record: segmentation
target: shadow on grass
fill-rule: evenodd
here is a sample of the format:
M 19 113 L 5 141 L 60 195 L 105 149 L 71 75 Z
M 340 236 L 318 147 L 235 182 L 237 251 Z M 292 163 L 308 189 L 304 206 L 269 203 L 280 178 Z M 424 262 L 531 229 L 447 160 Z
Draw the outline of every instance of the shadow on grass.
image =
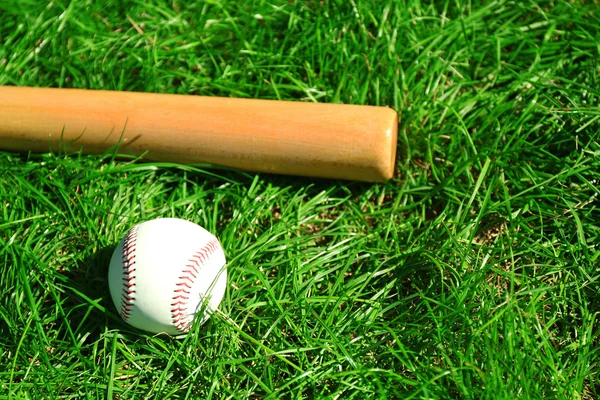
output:
M 114 306 L 110 295 L 108 283 L 108 268 L 112 254 L 117 245 L 113 245 L 104 247 L 76 262 L 72 269 L 63 271 L 62 275 L 65 279 L 64 286 L 69 288 L 73 294 L 64 305 L 67 323 L 75 338 L 85 337 L 85 342 L 95 342 L 106 330 L 121 329 L 126 326 L 119 316 Z

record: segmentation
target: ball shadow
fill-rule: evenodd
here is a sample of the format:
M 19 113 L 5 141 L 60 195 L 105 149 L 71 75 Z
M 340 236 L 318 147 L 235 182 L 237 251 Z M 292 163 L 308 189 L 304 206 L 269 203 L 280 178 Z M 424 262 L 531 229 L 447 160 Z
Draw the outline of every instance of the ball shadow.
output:
M 94 341 L 100 337 L 104 332 L 116 329 L 127 330 L 127 326 L 123 323 L 114 306 L 110 294 L 108 284 L 108 268 L 111 257 L 117 243 L 104 247 L 91 254 L 80 259 L 73 268 L 61 273 L 65 280 L 64 285 L 70 288 L 74 293 L 71 301 L 64 305 L 66 313 L 66 320 L 75 338 L 85 338 L 85 342 Z

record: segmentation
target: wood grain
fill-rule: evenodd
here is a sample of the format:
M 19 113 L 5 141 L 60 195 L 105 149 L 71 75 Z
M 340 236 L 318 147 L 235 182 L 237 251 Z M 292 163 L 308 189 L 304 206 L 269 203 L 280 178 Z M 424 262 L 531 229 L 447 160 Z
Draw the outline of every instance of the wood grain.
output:
M 50 150 L 82 151 L 86 153 L 101 154 L 117 145 L 119 154 L 144 155 L 145 159 L 191 164 L 208 163 L 251 171 L 330 178 L 372 181 L 382 181 L 391 178 L 394 172 L 398 121 L 397 113 L 390 108 L 382 107 L 179 95 L 86 90 L 0 86 L 0 148 L 16 151 L 46 152 Z

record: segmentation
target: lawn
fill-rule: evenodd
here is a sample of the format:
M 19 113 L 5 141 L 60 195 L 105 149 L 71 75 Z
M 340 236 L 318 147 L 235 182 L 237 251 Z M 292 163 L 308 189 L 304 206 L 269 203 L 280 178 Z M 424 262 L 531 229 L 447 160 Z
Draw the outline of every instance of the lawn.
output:
M 107 155 L 0 153 L 0 399 L 277 399 L 323 398 L 480 399 L 600 399 L 600 188 L 600 4 L 596 1 L 254 0 L 0 1 L 0 85 L 65 87 L 390 106 L 400 117 L 396 177 L 379 184 L 291 177 L 116 158 Z M 219 312 L 184 338 L 151 335 L 125 325 L 112 304 L 107 285 L 108 261 L 117 243 L 135 223 L 159 217 L 187 218 L 218 236 L 227 254 L 229 283 Z

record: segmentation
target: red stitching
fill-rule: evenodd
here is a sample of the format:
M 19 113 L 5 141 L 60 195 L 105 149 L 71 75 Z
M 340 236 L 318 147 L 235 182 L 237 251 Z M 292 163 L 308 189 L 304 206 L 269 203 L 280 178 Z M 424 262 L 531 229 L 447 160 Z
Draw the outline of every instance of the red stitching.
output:
M 128 320 L 131 314 L 135 297 L 135 262 L 136 254 L 135 256 L 137 233 L 137 226 L 134 226 L 125 237 L 123 244 L 122 264 L 124 277 L 122 279 L 123 283 L 120 316 L 126 321 Z
M 216 252 L 220 247 L 219 243 L 216 238 L 213 238 L 191 256 L 189 262 L 182 271 L 182 276 L 180 276 L 173 294 L 171 306 L 171 316 L 173 323 L 180 332 L 187 333 L 191 328 L 192 317 L 186 314 L 188 307 L 190 291 L 185 289 L 191 289 L 194 283 L 198 273 L 198 269 L 203 266 L 210 256 Z
M 194 270 L 189 269 L 188 270 L 184 270 L 183 272 L 190 275 L 194 278 L 198 277 L 195 275 L 199 272 L 197 270 L 193 269 Z

